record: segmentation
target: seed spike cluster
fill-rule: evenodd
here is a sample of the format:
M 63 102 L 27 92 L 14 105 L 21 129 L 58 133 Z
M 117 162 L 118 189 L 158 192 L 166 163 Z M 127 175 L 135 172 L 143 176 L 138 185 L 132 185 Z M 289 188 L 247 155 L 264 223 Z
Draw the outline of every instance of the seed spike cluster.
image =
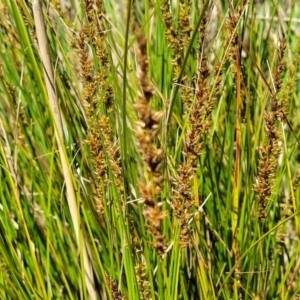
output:
M 166 38 L 168 42 L 170 48 L 174 50 L 174 57 L 173 61 L 174 71 L 174 81 L 177 82 L 181 71 L 182 59 L 185 54 L 184 51 L 188 46 L 190 41 L 190 35 L 192 30 L 192 26 L 190 24 L 190 19 L 191 5 L 190 1 L 181 1 L 179 4 L 180 8 L 179 13 L 179 17 L 177 29 L 175 29 L 175 25 L 173 19 L 170 5 L 168 0 L 165 0 L 163 3 L 161 8 L 166 28 Z M 183 78 L 180 83 L 181 96 L 183 100 L 185 112 L 189 111 L 190 107 L 192 103 L 192 91 L 191 87 L 187 83 L 186 78 Z
M 186 1 L 182 0 L 179 5 L 180 6 L 179 13 L 179 22 L 180 38 L 182 41 L 183 46 L 186 47 L 189 45 L 190 39 L 190 35 L 192 30 L 192 26 L 190 24 L 190 17 L 192 4 L 191 1 Z
M 279 102 L 278 95 L 280 93 L 282 84 L 280 77 L 283 71 L 283 62 L 285 47 L 286 49 L 285 42 L 280 46 L 278 58 L 278 67 L 275 74 L 274 79 L 275 90 L 273 94 L 271 94 L 272 101 L 271 102 L 271 110 L 264 113 L 265 129 L 268 140 L 268 144 L 263 146 L 260 148 L 261 156 L 258 167 L 258 174 L 255 185 L 255 189 L 259 203 L 259 220 L 265 220 L 267 215 L 266 212 L 267 205 L 270 200 L 274 185 L 279 156 L 281 152 L 280 140 L 281 136 L 278 127 L 278 121 L 283 119 L 283 108 Z
M 106 275 L 106 281 L 110 289 L 114 300 L 125 300 L 126 298 L 121 294 L 115 281 L 116 280 L 114 280 L 108 275 Z
M 170 4 L 168 0 L 164 0 L 162 5 L 161 8 L 163 14 L 163 18 L 165 23 L 166 28 L 165 35 L 166 33 L 166 38 L 170 47 L 170 48 L 174 50 L 175 54 L 174 63 L 177 65 L 178 69 L 180 65 L 177 64 L 179 62 L 176 60 L 180 59 L 181 55 L 181 51 L 183 47 L 183 44 L 176 31 L 174 26 L 172 14 L 170 10 L 171 10 Z M 176 74 L 174 78 L 177 78 Z M 180 73 L 176 72 L 176 71 L 174 72 L 179 74 Z
M 95 6 L 91 0 L 85 0 L 85 6 L 87 14 L 88 23 L 83 25 L 79 35 L 78 43 L 80 50 L 80 59 L 82 70 L 83 94 L 83 98 L 87 113 L 89 125 L 89 133 L 87 142 L 89 145 L 91 153 L 94 159 L 95 173 L 97 180 L 96 188 L 97 192 L 96 199 L 96 205 L 99 215 L 104 214 L 105 188 L 107 187 L 109 178 L 109 169 L 111 170 L 114 181 L 120 193 L 123 191 L 123 184 L 120 164 L 121 164 L 119 149 L 118 145 L 114 143 L 112 130 L 109 119 L 109 115 L 113 113 L 112 101 L 113 97 L 112 87 L 108 83 L 109 64 L 108 57 L 104 44 L 105 32 L 102 22 L 103 17 L 101 9 L 103 4 L 101 0 L 96 0 Z M 97 60 L 101 66 L 96 71 L 92 64 L 88 43 L 90 41 L 95 50 Z M 103 104 L 105 107 L 107 114 L 104 113 Z
M 283 105 L 282 101 L 279 101 L 278 96 L 282 89 L 282 82 L 281 75 L 285 70 L 284 55 L 286 48 L 286 44 L 283 40 L 280 45 L 278 57 L 278 66 L 274 76 L 274 91 L 271 95 L 272 99 L 271 104 L 271 109 L 274 114 L 276 120 L 284 120 L 284 114 L 287 108 Z
M 176 189 L 174 201 L 174 212 L 176 216 L 180 221 L 180 226 L 181 230 L 180 237 L 180 246 L 183 248 L 187 246 L 190 240 L 190 236 L 189 221 L 192 215 L 191 209 L 194 204 L 194 197 L 191 191 L 191 180 L 196 175 L 197 169 L 197 161 L 204 147 L 205 138 L 209 132 L 212 123 L 211 114 L 216 100 L 216 96 L 219 92 L 220 87 L 222 80 L 222 73 L 220 69 L 220 65 L 216 63 L 216 80 L 214 90 L 214 96 L 210 96 L 210 89 L 208 81 L 209 75 L 210 74 L 207 59 L 202 52 L 205 36 L 206 24 L 209 18 L 205 17 L 199 29 L 200 31 L 199 51 L 198 60 L 198 69 L 197 74 L 198 80 L 195 104 L 190 114 L 189 121 L 191 127 L 187 135 L 184 156 L 186 157 L 186 161 L 179 166 L 178 175 L 175 181 L 176 183 Z
M 146 49 L 147 40 L 143 35 L 140 30 L 137 30 L 138 49 L 137 53 L 139 69 L 138 70 L 138 76 L 141 86 L 142 91 L 139 95 L 139 100 L 135 107 L 138 111 L 140 120 L 136 123 L 137 137 L 140 147 L 140 151 L 143 157 L 149 177 L 149 182 L 146 184 L 142 182 L 139 183 L 139 187 L 144 205 L 144 209 L 143 213 L 146 219 L 148 231 L 150 232 L 154 240 L 150 243 L 156 250 L 159 255 L 164 255 L 166 248 L 164 241 L 164 237 L 161 231 L 161 226 L 165 213 L 161 211 L 160 201 L 161 187 L 163 179 L 161 170 L 162 164 L 162 159 L 163 151 L 155 146 L 156 137 L 158 133 L 160 120 L 164 114 L 158 111 L 154 112 L 150 106 L 150 101 L 153 95 L 153 90 L 148 78 L 148 61 Z
M 281 101 L 284 114 L 287 115 L 288 111 L 288 107 L 290 99 L 292 99 L 292 95 L 294 91 L 297 78 L 297 70 L 299 70 L 300 60 L 300 54 L 298 50 L 296 54 L 294 54 L 295 58 L 294 59 L 289 67 L 286 86 L 281 92 Z M 300 39 L 298 39 L 298 41 L 296 49 L 300 49 Z
M 135 268 L 137 280 L 142 299 L 152 300 L 151 295 L 150 284 L 147 278 L 146 268 L 145 264 L 138 264 Z

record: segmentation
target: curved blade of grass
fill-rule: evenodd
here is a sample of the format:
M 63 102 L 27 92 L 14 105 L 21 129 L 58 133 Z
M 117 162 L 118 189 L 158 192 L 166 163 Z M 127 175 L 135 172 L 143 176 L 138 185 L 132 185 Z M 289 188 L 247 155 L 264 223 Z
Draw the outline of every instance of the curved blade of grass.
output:
M 247 254 L 261 242 L 271 233 L 284 224 L 288 221 L 294 218 L 299 214 L 300 214 L 300 210 L 297 211 L 285 219 L 279 222 L 279 223 L 264 234 L 255 242 L 241 255 L 235 263 L 234 265 L 228 273 L 228 274 L 224 280 L 222 286 L 223 288 L 220 289 L 218 293 L 218 297 L 220 297 L 221 292 L 222 293 L 224 286 L 230 278 L 236 268 L 240 263 L 247 255 Z

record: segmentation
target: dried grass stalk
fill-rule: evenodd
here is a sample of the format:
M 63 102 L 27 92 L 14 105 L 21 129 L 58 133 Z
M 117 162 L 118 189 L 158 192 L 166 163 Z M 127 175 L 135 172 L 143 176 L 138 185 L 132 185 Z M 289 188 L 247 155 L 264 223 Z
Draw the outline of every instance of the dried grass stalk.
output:
M 61 117 L 58 103 L 54 88 L 55 85 L 53 69 L 49 52 L 49 47 L 44 22 L 41 4 L 39 0 L 33 0 L 33 11 L 40 55 L 44 68 L 44 73 L 48 95 L 51 109 L 55 126 L 55 132 L 62 164 L 63 174 L 65 179 L 67 194 L 67 198 L 71 216 L 78 245 L 82 248 L 83 257 L 85 272 L 85 279 L 90 299 L 95 300 L 97 299 L 91 262 L 89 258 L 86 246 L 82 234 L 79 230 L 80 226 L 79 221 L 79 213 L 77 209 L 76 197 L 72 181 L 71 170 L 70 172 L 69 164 L 67 160 L 65 148 L 63 142 L 63 130 Z

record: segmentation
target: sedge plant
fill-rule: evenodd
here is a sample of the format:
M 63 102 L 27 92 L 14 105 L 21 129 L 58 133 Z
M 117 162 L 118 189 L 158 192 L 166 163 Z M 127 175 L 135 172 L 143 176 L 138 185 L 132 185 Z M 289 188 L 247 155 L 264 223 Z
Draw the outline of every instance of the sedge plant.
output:
M 0 8 L 0 299 L 125 299 L 132 300 L 165 299 L 296 299 L 300 298 L 299 247 L 300 178 L 299 167 L 300 90 L 299 86 L 300 42 L 299 30 L 300 8 L 298 1 L 210 0 L 143 1 L 93 0 L 1 0 Z

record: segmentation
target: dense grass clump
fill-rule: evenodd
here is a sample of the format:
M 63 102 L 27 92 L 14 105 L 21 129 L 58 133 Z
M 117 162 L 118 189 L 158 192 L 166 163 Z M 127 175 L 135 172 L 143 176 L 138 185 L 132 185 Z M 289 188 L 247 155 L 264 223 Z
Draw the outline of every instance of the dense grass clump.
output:
M 300 243 L 300 188 L 300 141 L 299 32 L 300 6 L 297 0 L 260 1 L 186 0 L 135 1 L 91 0 L 1 0 L 0 8 L 0 299 L 164 299 L 298 299 L 300 292 Z

